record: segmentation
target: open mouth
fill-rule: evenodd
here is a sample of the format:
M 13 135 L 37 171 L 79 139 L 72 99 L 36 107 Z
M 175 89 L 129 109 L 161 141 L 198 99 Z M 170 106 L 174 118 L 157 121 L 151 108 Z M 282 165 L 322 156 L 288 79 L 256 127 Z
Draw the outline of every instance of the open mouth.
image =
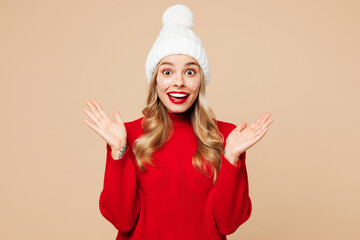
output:
M 190 94 L 180 93 L 169 93 L 167 94 L 171 102 L 177 104 L 181 104 L 185 102 L 188 98 Z

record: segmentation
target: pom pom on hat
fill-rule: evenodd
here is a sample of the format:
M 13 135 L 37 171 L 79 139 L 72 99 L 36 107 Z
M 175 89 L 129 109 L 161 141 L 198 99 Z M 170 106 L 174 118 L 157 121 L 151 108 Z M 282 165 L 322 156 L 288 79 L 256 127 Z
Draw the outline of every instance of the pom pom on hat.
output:
M 210 66 L 207 55 L 203 47 L 201 39 L 192 31 L 194 24 L 193 22 L 194 16 L 191 10 L 187 7 L 181 4 L 176 4 L 166 9 L 163 14 L 162 19 L 163 26 L 147 57 L 145 67 L 146 78 L 149 83 L 157 65 L 164 57 L 175 54 L 184 54 L 193 57 L 199 64 L 204 74 L 205 85 L 209 84 L 211 76 L 210 71 Z
M 164 26 L 170 24 L 177 24 L 181 26 L 186 27 L 192 30 L 194 25 L 193 20 L 194 16 L 191 10 L 187 7 L 183 5 L 179 4 L 172 6 L 165 10 L 162 17 L 162 22 Z

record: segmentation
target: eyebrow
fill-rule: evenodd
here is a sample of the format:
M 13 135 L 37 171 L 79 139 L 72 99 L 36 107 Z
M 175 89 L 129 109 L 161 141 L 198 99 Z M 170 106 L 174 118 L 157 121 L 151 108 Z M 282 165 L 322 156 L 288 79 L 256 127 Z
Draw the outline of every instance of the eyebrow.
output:
M 162 65 L 169 65 L 174 66 L 174 64 L 170 62 L 165 62 L 167 61 L 163 62 L 159 65 L 161 66 Z M 195 65 L 197 66 L 199 65 L 195 62 L 189 62 L 184 65 L 185 66 Z

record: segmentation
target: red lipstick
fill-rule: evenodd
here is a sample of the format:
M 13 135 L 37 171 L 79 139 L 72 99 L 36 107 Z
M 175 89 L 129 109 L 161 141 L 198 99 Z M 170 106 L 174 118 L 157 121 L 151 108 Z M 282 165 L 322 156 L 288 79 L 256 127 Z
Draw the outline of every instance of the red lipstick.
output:
M 190 94 L 187 93 L 182 91 L 176 92 L 178 91 L 172 91 L 168 93 L 167 94 L 171 102 L 175 104 L 181 104 L 186 102 Z M 186 94 L 188 95 L 185 97 L 173 97 L 169 94 L 171 93 Z

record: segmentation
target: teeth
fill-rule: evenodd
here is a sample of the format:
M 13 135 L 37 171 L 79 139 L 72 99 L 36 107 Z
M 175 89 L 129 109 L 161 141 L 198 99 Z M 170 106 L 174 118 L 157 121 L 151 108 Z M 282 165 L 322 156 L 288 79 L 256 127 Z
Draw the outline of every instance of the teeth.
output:
M 170 96 L 175 97 L 185 97 L 189 94 L 172 93 L 169 93 Z

